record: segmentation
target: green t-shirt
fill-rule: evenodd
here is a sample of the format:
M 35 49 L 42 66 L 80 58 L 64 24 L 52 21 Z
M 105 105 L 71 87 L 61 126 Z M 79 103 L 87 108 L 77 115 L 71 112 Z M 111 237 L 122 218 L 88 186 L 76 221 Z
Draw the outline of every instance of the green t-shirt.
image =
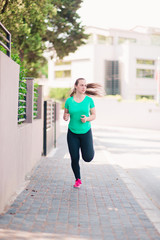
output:
M 75 101 L 73 97 L 68 98 L 65 103 L 65 108 L 68 109 L 70 116 L 69 129 L 74 133 L 79 134 L 83 134 L 87 132 L 88 132 L 91 127 L 91 125 L 90 121 L 88 121 L 84 123 L 82 123 L 81 119 L 81 115 L 86 115 L 84 116 L 89 117 L 90 115 L 90 109 L 94 107 L 95 107 L 94 102 L 92 98 L 88 96 L 85 96 L 84 100 L 82 102 L 78 103 Z

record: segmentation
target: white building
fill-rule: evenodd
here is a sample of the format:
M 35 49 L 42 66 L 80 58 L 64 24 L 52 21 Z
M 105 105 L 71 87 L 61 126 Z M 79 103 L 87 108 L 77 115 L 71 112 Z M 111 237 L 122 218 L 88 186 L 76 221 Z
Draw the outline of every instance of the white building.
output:
M 87 27 L 86 32 L 90 34 L 90 38 L 88 40 L 86 45 L 79 47 L 77 51 L 64 58 L 62 61 L 49 60 L 49 76 L 48 85 L 51 87 L 73 87 L 75 80 L 80 77 L 84 77 L 89 82 L 95 82 L 100 83 L 105 87 L 106 94 L 111 95 L 120 94 L 125 99 L 134 99 L 139 96 L 149 96 L 152 98 L 156 98 L 156 79 L 155 81 L 158 57 L 160 57 L 160 29 L 151 28 L 137 27 L 129 31 L 116 29 L 103 29 L 92 27 Z

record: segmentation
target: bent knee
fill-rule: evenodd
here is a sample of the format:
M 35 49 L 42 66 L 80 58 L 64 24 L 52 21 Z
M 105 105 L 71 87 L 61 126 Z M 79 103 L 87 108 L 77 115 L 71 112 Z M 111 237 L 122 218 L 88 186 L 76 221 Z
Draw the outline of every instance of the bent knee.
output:
M 86 162 L 90 162 L 94 159 L 93 158 L 91 159 L 82 159 Z
M 94 156 L 93 154 L 93 156 L 85 157 L 83 157 L 83 160 L 86 162 L 91 162 L 93 160 Z

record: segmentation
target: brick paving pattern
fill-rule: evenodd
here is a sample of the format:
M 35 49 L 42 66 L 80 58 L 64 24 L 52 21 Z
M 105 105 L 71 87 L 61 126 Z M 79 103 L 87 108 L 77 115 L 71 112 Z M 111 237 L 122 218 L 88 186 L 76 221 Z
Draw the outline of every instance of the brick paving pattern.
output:
M 16 199 L 5 214 L 0 216 L 0 239 L 14 240 L 33 239 L 39 240 L 42 239 L 49 239 L 70 240 L 75 239 L 86 240 L 90 239 L 105 240 L 160 240 L 160 235 L 155 228 L 133 196 L 123 181 L 113 167 L 107 160 L 96 141 L 95 146 L 96 153 L 95 158 L 91 163 L 86 163 L 81 160 L 82 187 L 79 189 L 73 189 L 74 178 L 70 165 L 70 160 L 66 143 L 66 135 L 62 134 L 59 139 L 57 151 L 52 157 L 43 157 L 33 173 L 31 177 L 30 182 L 24 190 Z

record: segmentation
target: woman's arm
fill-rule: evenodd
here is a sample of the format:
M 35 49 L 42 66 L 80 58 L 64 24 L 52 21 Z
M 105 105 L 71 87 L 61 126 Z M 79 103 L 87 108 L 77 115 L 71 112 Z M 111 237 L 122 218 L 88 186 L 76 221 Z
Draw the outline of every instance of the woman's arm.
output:
M 69 117 L 69 113 L 68 109 L 65 108 L 64 110 L 63 119 L 66 121 L 68 121 Z
M 96 116 L 96 112 L 95 108 L 96 107 L 90 109 L 90 115 L 91 116 L 87 117 L 84 115 L 83 114 L 81 120 L 84 124 L 86 121 L 91 121 L 95 120 Z

